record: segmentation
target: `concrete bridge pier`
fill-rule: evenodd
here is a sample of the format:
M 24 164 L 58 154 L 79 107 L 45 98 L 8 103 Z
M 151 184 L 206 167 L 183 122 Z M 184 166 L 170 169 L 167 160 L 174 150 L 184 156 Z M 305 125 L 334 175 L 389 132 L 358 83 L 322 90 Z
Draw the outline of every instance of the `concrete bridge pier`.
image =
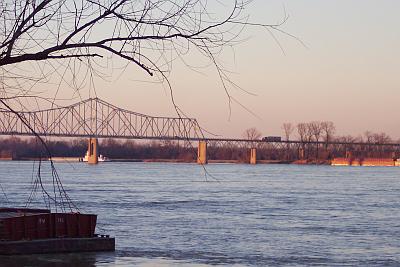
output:
M 98 164 L 98 139 L 96 138 L 89 138 L 88 141 L 88 164 Z
M 197 163 L 203 165 L 208 163 L 207 156 L 207 142 L 205 141 L 199 141 L 198 148 Z
M 257 164 L 257 152 L 256 148 L 251 148 L 250 151 L 250 164 L 255 165 Z
M 346 156 L 345 157 L 349 159 L 352 158 L 352 152 L 348 150 L 346 152 Z

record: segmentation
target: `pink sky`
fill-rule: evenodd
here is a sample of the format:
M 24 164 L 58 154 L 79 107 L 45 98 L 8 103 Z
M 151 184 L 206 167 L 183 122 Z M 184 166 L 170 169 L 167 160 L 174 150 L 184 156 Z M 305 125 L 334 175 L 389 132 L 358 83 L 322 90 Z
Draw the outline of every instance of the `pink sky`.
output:
M 202 125 L 210 131 L 228 137 L 239 137 L 246 128 L 255 127 L 265 135 L 282 135 L 281 125 L 285 122 L 304 122 L 316 120 L 329 120 L 335 123 L 339 134 L 361 134 L 365 131 L 385 132 L 395 138 L 400 138 L 400 125 L 398 107 L 400 96 L 400 31 L 399 0 L 355 0 L 319 1 L 315 0 L 273 1 L 257 0 L 248 11 L 252 14 L 252 20 L 267 23 L 274 23 L 283 18 L 283 4 L 290 18 L 281 29 L 299 38 L 305 43 L 307 48 L 295 39 L 275 32 L 277 38 L 284 49 L 284 54 L 273 38 L 263 29 L 248 29 L 242 37 L 251 39 L 235 47 L 235 54 L 228 48 L 220 58 L 228 69 L 232 71 L 231 79 L 256 96 L 231 88 L 232 95 L 257 116 L 251 114 L 237 104 L 233 103 L 230 116 L 227 97 L 214 69 L 210 68 L 202 68 L 200 73 L 194 72 L 178 62 L 174 64 L 170 78 L 177 104 L 188 116 L 197 118 Z M 96 81 L 96 92 L 99 97 L 120 107 L 150 115 L 175 116 L 168 90 L 162 84 L 152 83 L 152 79 L 136 67 L 132 65 L 121 76 L 117 70 L 106 81 Z M 193 52 L 188 58 L 190 64 L 200 66 L 208 63 Z M 87 90 L 82 96 L 93 96 L 93 91 Z

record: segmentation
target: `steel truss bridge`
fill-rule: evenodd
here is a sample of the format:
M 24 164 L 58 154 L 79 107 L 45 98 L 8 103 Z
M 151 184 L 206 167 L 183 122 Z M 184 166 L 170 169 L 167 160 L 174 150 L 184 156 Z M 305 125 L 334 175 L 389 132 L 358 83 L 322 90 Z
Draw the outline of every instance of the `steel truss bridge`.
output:
M 222 138 L 201 138 L 199 139 L 195 139 L 196 141 L 200 141 L 204 140 L 212 146 L 219 147 L 233 146 L 242 147 L 267 148 L 274 149 L 279 149 L 296 148 L 298 149 L 310 146 L 324 148 L 335 147 L 338 149 L 363 150 L 369 149 L 388 150 L 388 149 L 395 150 L 400 152 L 400 143 L 373 143 L 353 142 L 349 142 L 331 141 L 327 142 L 323 141 L 311 141 L 289 140 L 274 141 L 254 140 L 244 139 Z
M 193 142 L 198 141 L 205 141 L 211 147 L 234 147 L 253 148 L 271 150 L 299 150 L 317 146 L 328 150 L 369 151 L 378 151 L 396 153 L 400 153 L 400 144 L 392 143 L 320 142 L 288 141 L 269 142 L 261 140 L 256 140 L 225 138 L 205 137 L 196 119 L 188 118 L 155 117 L 119 108 L 98 98 L 91 98 L 69 106 L 35 111 L 12 111 L 5 109 L 0 109 L 0 135 L 10 135 L 35 136 L 34 131 L 37 135 L 51 137 L 119 138 L 130 139 L 164 140 Z
M 66 137 L 84 137 L 107 138 L 148 139 L 194 139 L 202 137 L 202 132 L 197 120 L 189 118 L 179 118 L 157 117 L 149 116 L 119 108 L 98 98 L 92 98 L 69 106 L 35 111 L 20 111 L 14 112 L 7 110 L 0 110 L 0 135 L 21 135 L 34 136 L 33 131 L 38 135 L 43 136 Z

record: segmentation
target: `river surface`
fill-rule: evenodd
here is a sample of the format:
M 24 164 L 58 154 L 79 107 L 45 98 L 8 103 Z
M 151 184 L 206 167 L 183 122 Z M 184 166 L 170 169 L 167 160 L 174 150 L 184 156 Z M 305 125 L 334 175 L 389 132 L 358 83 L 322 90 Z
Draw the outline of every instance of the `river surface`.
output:
M 116 236 L 116 251 L 112 253 L 97 253 L 0 257 L 0 266 L 219 266 L 400 266 L 400 168 L 390 167 L 342 167 L 320 166 L 216 164 L 206 166 L 206 170 L 196 164 L 144 163 L 107 163 L 91 166 L 81 163 L 55 163 L 64 185 L 70 196 L 83 212 L 98 214 L 98 233 Z M 0 206 L 23 206 L 28 197 L 34 162 L 0 162 L 0 183 L 7 195 L 10 205 L 0 191 Z M 45 174 L 44 181 L 52 181 Z M 41 194 L 37 194 L 38 202 Z

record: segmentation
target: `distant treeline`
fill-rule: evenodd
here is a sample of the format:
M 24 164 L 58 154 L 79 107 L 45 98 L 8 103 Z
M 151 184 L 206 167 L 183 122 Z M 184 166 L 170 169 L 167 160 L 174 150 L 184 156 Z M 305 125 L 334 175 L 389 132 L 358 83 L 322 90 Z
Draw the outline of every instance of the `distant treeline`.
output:
M 241 162 L 249 162 L 249 148 L 253 147 L 257 148 L 257 160 L 263 160 L 292 161 L 301 160 L 318 161 L 324 161 L 339 157 L 356 157 L 361 158 L 372 157 L 387 158 L 399 156 L 394 153 L 393 147 L 389 147 L 373 146 L 374 142 L 367 142 L 372 146 L 342 145 L 308 144 L 308 139 L 303 144 L 297 145 L 277 144 L 264 142 L 251 144 L 251 142 L 246 144 L 242 143 L 209 143 L 207 151 L 208 159 L 213 160 L 235 160 Z M 165 159 L 192 162 L 196 160 L 197 156 L 197 143 L 193 143 L 180 141 L 141 141 L 110 139 L 99 140 L 99 153 L 112 159 Z M 48 154 L 43 145 L 35 138 L 25 138 L 12 137 L 8 138 L 0 138 L 0 156 L 3 158 L 12 158 L 16 159 L 27 158 L 46 158 Z M 87 139 L 64 139 L 60 140 L 49 140 L 45 142 L 52 157 L 84 157 L 88 147 L 88 143 Z M 338 139 L 332 137 L 331 141 Z M 354 139 L 349 141 L 359 141 Z
M 130 140 L 123 140 L 105 139 L 99 141 L 99 153 L 111 158 L 120 159 L 179 159 L 189 161 L 195 160 L 197 156 L 197 151 L 195 147 L 185 146 L 178 142 L 166 141 L 151 141 L 147 142 L 143 141 L 138 142 Z M 0 139 L 0 156 L 4 158 L 6 157 L 19 158 L 37 158 L 41 157 L 46 158 L 49 150 L 52 157 L 84 157 L 88 147 L 88 139 L 54 140 L 46 141 L 47 150 L 37 138 L 25 138 L 11 137 Z
M 347 135 L 343 136 L 335 135 L 336 131 L 336 127 L 332 121 L 312 121 L 311 122 L 289 123 L 283 123 L 282 127 L 283 135 L 278 137 L 285 141 L 295 140 L 299 141 L 300 145 L 288 145 L 284 146 L 268 145 L 258 145 L 257 154 L 258 159 L 266 159 L 287 160 L 291 161 L 301 159 L 314 161 L 323 160 L 327 160 L 340 157 L 374 158 L 391 158 L 399 157 L 399 147 L 390 145 L 380 146 L 377 144 L 390 144 L 399 143 L 400 140 L 395 140 L 385 133 L 375 133 L 370 131 L 366 131 L 362 134 L 355 136 Z M 243 138 L 251 140 L 259 140 L 263 138 L 263 134 L 254 127 L 246 130 L 243 134 Z M 333 145 L 334 142 L 339 143 L 343 143 L 343 145 L 338 144 Z M 356 145 L 356 143 L 363 143 L 363 145 Z M 315 142 L 320 144 L 313 144 Z

